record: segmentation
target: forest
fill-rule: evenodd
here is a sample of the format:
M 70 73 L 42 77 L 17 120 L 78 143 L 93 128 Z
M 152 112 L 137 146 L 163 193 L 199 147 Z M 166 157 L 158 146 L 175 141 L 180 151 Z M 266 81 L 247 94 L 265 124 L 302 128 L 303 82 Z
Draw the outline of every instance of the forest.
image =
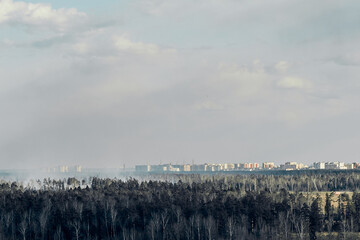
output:
M 40 187 L 35 188 L 30 184 L 2 181 L 0 185 L 0 239 L 37 239 L 41 240 L 48 239 L 60 240 L 65 239 L 85 240 L 96 239 L 122 239 L 126 240 L 143 239 L 192 239 L 196 240 L 215 239 L 250 239 L 360 239 L 360 173 L 343 171 L 323 174 L 271 175 L 250 174 L 246 175 L 233 174 L 229 175 L 179 174 L 146 176 L 141 179 L 130 178 L 126 180 L 93 178 L 82 180 L 71 178 L 58 180 L 46 179 L 37 181 Z

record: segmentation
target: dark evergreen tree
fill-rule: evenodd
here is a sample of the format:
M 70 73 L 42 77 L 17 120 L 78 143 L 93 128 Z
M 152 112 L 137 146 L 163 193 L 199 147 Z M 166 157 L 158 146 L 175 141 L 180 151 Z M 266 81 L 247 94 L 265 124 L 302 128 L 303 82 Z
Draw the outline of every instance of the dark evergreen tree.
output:
M 312 202 L 311 206 L 310 213 L 309 235 L 310 240 L 314 240 L 317 239 L 316 233 L 317 231 L 321 231 L 321 223 L 322 219 L 321 212 L 321 198 L 319 196 Z

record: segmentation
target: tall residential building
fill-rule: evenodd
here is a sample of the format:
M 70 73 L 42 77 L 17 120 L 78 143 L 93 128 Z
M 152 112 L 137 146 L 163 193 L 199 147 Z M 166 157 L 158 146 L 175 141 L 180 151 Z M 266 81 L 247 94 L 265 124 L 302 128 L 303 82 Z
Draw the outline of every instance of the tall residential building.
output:
M 265 169 L 273 169 L 275 167 L 274 162 L 265 162 L 262 164 L 262 168 Z
M 315 169 L 325 169 L 325 163 L 321 162 L 315 162 L 313 165 Z

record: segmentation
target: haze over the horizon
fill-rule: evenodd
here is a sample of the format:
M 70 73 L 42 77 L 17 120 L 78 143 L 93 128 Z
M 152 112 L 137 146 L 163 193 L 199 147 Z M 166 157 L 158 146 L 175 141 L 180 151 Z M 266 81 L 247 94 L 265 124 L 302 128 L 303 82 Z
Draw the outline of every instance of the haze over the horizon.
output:
M 81 164 L 87 167 L 118 167 L 160 162 L 185 163 L 265 161 L 296 161 L 309 164 L 315 161 L 359 161 L 360 123 L 360 2 L 353 0 L 338 1 L 262 0 L 255 1 L 233 0 L 201 0 L 193 1 L 157 0 L 109 1 L 79 0 L 75 1 L 35 0 L 26 1 L 0 0 L 0 129 L 0 168 L 18 168 Z

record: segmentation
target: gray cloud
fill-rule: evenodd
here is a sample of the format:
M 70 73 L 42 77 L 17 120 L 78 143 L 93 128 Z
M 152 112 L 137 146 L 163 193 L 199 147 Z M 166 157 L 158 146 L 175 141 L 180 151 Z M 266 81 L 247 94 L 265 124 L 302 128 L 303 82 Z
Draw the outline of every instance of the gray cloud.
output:
M 7 24 L 24 25 L 29 27 L 33 27 L 41 29 L 64 31 L 72 25 L 76 25 L 77 22 L 82 20 L 87 14 L 80 12 L 73 8 L 69 9 L 53 9 L 50 5 L 46 4 L 40 4 L 28 3 L 20 1 L 2 0 L 0 3 L 0 24 Z
M 359 118 L 358 95 L 359 90 L 357 61 L 358 31 L 352 32 L 358 19 L 351 10 L 335 1 L 317 3 L 278 1 L 272 2 L 214 1 L 191 2 L 169 1 L 139 1 L 129 4 L 120 12 L 122 21 L 117 20 L 118 11 L 110 12 L 108 25 L 106 16 L 95 17 L 82 25 L 63 33 L 21 33 L 27 36 L 25 40 L 9 33 L 1 54 L 0 110 L 3 114 L 0 123 L 0 160 L 9 167 L 47 166 L 78 163 L 90 167 L 115 166 L 165 162 L 213 162 L 272 161 L 281 162 L 295 160 L 304 162 L 333 160 L 354 161 L 358 154 L 354 144 L 359 141 L 357 123 Z M 343 24 L 348 25 L 348 30 L 333 32 Z M 63 12 L 49 8 L 55 15 Z M 326 22 L 330 17 L 334 18 L 328 27 Z M 32 5 L 22 3 L 26 8 Z M 347 10 L 349 14 L 344 20 Z

